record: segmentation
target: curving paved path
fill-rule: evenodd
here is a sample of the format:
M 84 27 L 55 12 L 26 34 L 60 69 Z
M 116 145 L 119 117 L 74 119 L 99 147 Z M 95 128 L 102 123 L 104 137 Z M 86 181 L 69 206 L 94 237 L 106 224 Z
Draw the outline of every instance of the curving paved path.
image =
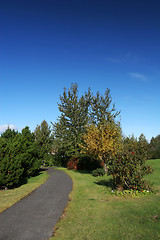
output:
M 65 172 L 51 168 L 49 168 L 48 172 L 50 176 L 46 182 L 34 191 L 29 195 L 5 211 L 0 214 L 0 240 L 48 240 L 53 234 L 53 228 L 63 213 L 63 211 L 68 202 L 68 196 L 72 189 L 72 180 Z

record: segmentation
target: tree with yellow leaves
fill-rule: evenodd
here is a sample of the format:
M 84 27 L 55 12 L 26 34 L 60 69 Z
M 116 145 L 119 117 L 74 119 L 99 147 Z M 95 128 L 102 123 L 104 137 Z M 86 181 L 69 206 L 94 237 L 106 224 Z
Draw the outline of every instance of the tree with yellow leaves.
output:
M 120 124 L 116 123 L 112 120 L 113 121 L 107 121 L 103 123 L 99 123 L 98 125 L 92 124 L 91 124 L 86 128 L 86 132 L 83 136 L 83 143 L 80 145 L 82 149 L 82 152 L 98 160 L 102 161 L 102 163 L 107 163 L 111 157 L 112 156 L 116 154 L 118 150 L 121 146 L 121 131 Z

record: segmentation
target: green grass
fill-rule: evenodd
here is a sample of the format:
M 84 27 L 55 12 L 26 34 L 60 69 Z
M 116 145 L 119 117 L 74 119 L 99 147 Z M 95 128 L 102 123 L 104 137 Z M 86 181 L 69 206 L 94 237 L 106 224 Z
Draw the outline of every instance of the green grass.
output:
M 49 176 L 47 173 L 48 172 L 42 171 L 44 172 L 40 172 L 40 173 L 38 176 L 32 177 L 31 178 L 27 180 L 27 183 L 23 185 L 18 188 L 6 190 L 1 190 L 0 193 L 0 212 L 4 211 L 5 210 L 27 195 L 29 194 L 38 187 L 46 181 Z
M 73 190 L 70 196 L 71 200 L 68 205 L 61 220 L 57 224 L 55 228 L 55 234 L 53 238 L 55 240 L 127 240 L 141 240 L 160 239 L 160 159 L 158 160 L 150 160 L 149 164 L 153 166 L 154 172 L 152 175 L 148 175 L 147 177 L 154 185 L 158 190 L 156 194 L 145 196 L 130 198 L 132 197 L 124 197 L 114 196 L 110 194 L 111 190 L 106 184 L 109 181 L 110 177 L 98 177 L 96 178 L 89 174 L 85 174 L 69 170 L 63 169 L 66 172 L 73 178 Z

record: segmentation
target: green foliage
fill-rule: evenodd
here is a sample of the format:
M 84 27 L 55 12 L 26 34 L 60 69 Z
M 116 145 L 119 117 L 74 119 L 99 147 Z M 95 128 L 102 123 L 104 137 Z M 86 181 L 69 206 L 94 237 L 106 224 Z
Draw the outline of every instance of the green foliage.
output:
M 132 137 L 127 137 L 123 139 L 123 142 L 124 148 L 130 152 L 134 152 L 138 158 L 142 160 L 143 161 L 145 161 L 149 159 L 149 144 L 146 139 L 144 135 L 142 133 L 138 139 L 134 137 L 134 135 L 130 136 Z
M 131 190 L 115 191 L 117 190 L 113 191 L 112 190 L 112 194 L 118 196 L 123 197 L 121 196 L 125 197 L 129 196 L 132 197 L 136 197 L 145 196 L 143 195 L 147 196 L 153 194 L 153 191 L 145 190 L 140 191 L 133 189 L 129 189 Z
M 78 156 L 80 157 L 76 157 L 74 156 L 69 159 L 67 163 L 67 169 L 72 169 L 80 171 L 92 171 L 98 168 L 102 168 L 103 166 L 102 162 L 96 159 L 89 157 L 91 156 L 83 155 Z
M 13 138 L 19 133 L 13 129 L 12 131 L 9 127 L 6 131 L 1 134 L 1 137 L 5 139 L 9 139 L 8 140 Z
M 156 159 L 160 158 L 160 135 L 158 135 L 154 138 L 153 136 L 150 142 L 149 148 L 150 158 L 155 159 Z
M 145 164 L 146 160 L 143 158 L 139 158 L 139 157 L 136 153 L 128 151 L 128 149 L 124 149 L 120 151 L 108 162 L 109 168 L 109 172 L 113 177 L 114 183 L 118 190 L 128 189 L 132 189 L 133 188 L 140 191 L 145 189 L 146 190 L 151 190 L 150 188 L 145 182 L 143 178 L 145 175 L 151 173 L 152 171 L 151 167 Z
M 94 170 L 98 168 L 102 168 L 103 166 L 102 162 L 101 161 L 94 158 L 88 155 L 83 154 L 85 155 L 80 155 L 78 159 L 78 164 L 77 169 L 79 170 L 83 170 L 90 171 Z
M 57 146 L 56 146 L 58 142 L 56 139 L 56 144 L 54 146 L 56 147 L 55 158 L 54 162 L 54 166 L 62 166 L 67 167 L 67 162 L 69 161 L 70 157 L 66 155 L 65 150 L 61 144 L 58 149 Z
M 66 166 L 69 159 L 73 156 L 79 157 L 81 150 L 81 146 L 83 142 L 83 136 L 86 132 L 86 126 L 92 124 L 96 126 L 99 124 L 103 124 L 107 121 L 113 121 L 120 114 L 115 109 L 115 105 L 112 106 L 112 100 L 110 95 L 110 91 L 111 90 L 107 89 L 103 97 L 98 91 L 95 96 L 93 94 L 89 88 L 85 94 L 80 97 L 78 95 L 78 88 L 77 84 L 72 84 L 68 91 L 65 87 L 63 94 L 60 97 L 59 110 L 61 114 L 59 117 L 57 122 L 53 124 L 54 141 L 54 145 L 56 154 L 55 157 L 56 161 L 60 160 L 62 166 Z
M 44 156 L 44 161 L 43 162 L 44 166 L 49 166 L 50 167 L 55 165 L 55 155 L 49 154 L 51 153 L 46 153 Z
M 0 168 L 0 185 L 2 186 L 13 187 L 18 185 L 22 177 L 24 169 L 23 170 L 22 165 L 21 163 L 17 157 L 14 158 L 14 160 L 9 157 L 10 156 L 5 156 L 2 161 L 1 159 Z
M 30 133 L 29 127 L 25 127 L 22 131 L 22 133 L 15 132 L 14 130 L 7 129 L 5 133 L 4 132 L 0 138 L 0 183 L 1 187 L 3 185 L 9 187 L 13 187 L 18 185 L 22 179 L 31 176 L 35 174 L 39 171 L 40 165 L 41 164 L 38 158 L 38 154 L 36 144 L 34 138 L 34 134 Z
M 26 176 L 32 176 L 37 173 L 37 172 L 39 169 L 41 164 L 38 153 L 37 145 L 35 142 L 35 138 L 34 134 L 30 132 L 29 127 L 25 127 L 22 131 L 22 135 L 21 133 L 20 136 L 21 149 L 19 152 L 19 158 L 22 162 L 22 167 L 24 168 L 24 172 L 23 175 Z
M 87 101 L 83 95 L 79 100 L 78 95 L 78 87 L 76 84 L 72 84 L 71 88 L 67 91 L 68 90 L 64 89 L 63 95 L 60 96 L 60 103 L 58 104 L 61 115 L 59 118 L 57 123 L 53 124 L 54 140 L 55 138 L 54 144 L 55 142 L 56 154 L 61 151 L 62 157 L 62 163 L 65 158 L 68 161 L 69 158 L 73 156 L 78 156 L 80 152 L 80 149 L 79 144 L 81 141 L 81 136 L 84 132 L 85 126 L 87 122 L 88 106 Z
M 35 141 L 36 141 L 39 154 L 39 158 L 41 158 L 47 165 L 48 159 L 48 153 L 51 153 L 53 150 L 53 138 L 51 134 L 51 128 L 45 120 L 40 124 L 42 125 L 37 125 L 37 126 L 34 133 L 35 133 Z M 47 155 L 47 160 L 46 158 Z
M 97 92 L 94 97 L 93 93 L 91 93 L 90 88 L 88 92 L 88 97 L 90 101 L 90 103 L 89 108 L 90 106 L 89 116 L 90 122 L 94 124 L 94 125 L 103 124 L 109 121 L 116 119 L 117 115 L 118 117 L 120 113 L 120 111 L 116 111 L 115 104 L 112 104 L 112 100 L 110 92 L 110 89 L 107 88 L 104 94 L 105 95 L 103 95 L 98 92 Z
M 142 133 L 138 139 L 133 137 L 135 136 L 124 138 L 123 141 L 123 145 L 121 149 L 114 155 L 111 158 L 108 163 L 109 171 L 109 175 L 110 173 L 113 177 L 114 183 L 117 189 L 122 191 L 124 189 L 128 190 L 131 189 L 142 191 L 145 190 L 151 191 L 151 187 L 144 181 L 143 177 L 147 174 L 151 173 L 152 171 L 151 167 L 147 165 L 146 166 L 146 161 L 148 158 L 148 143 L 145 137 Z
M 94 170 L 93 169 L 92 174 L 94 177 L 103 176 L 105 175 L 105 170 L 101 168 L 98 168 Z

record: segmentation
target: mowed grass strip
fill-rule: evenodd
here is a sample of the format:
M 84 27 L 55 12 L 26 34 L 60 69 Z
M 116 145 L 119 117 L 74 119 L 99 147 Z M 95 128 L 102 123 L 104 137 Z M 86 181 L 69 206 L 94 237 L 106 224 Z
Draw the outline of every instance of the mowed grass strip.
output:
M 121 240 L 119 239 L 141 240 L 160 239 L 160 160 L 150 160 L 149 164 L 153 166 L 155 172 L 151 175 L 146 176 L 154 185 L 158 190 L 156 194 L 138 197 L 124 197 L 114 196 L 110 194 L 111 190 L 109 186 L 107 188 L 107 183 L 110 178 L 108 176 L 96 178 L 89 174 L 85 174 L 69 170 L 62 169 L 72 177 L 73 181 L 73 190 L 70 196 L 71 200 L 68 205 L 61 220 L 57 224 L 55 228 L 54 240 L 100 240 Z
M 37 188 L 47 180 L 49 176 L 46 171 L 42 171 L 38 176 L 32 177 L 27 180 L 26 184 L 23 185 L 18 188 L 5 190 L 1 190 L 0 193 L 0 212 L 1 212 L 5 210 L 29 194 L 34 190 Z

